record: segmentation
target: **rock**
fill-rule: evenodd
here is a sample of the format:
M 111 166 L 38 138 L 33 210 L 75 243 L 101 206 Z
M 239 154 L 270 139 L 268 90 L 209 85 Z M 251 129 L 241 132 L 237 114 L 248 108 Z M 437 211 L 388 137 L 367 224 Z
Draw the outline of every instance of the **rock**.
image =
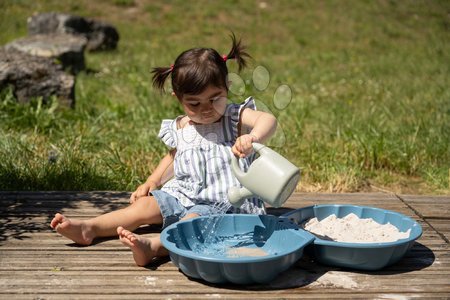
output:
M 76 35 L 80 35 L 86 37 L 88 41 L 87 48 L 90 51 L 115 49 L 119 40 L 119 34 L 115 27 L 109 24 L 95 20 L 72 15 L 53 12 L 48 12 L 34 15 L 28 19 L 28 31 L 30 35 L 56 33 L 64 33 Z
M 56 59 L 60 61 L 64 69 L 68 69 L 74 74 L 84 69 L 85 68 L 84 49 L 86 47 L 87 41 L 84 37 L 67 34 L 50 34 L 46 35 L 36 35 L 30 36 L 16 40 L 4 46 L 7 49 L 13 49 L 36 56 Z
M 45 102 L 52 95 L 57 96 L 61 104 L 65 106 L 74 107 L 75 103 L 74 91 L 75 81 L 74 76 L 65 72 L 60 64 L 55 63 L 53 59 L 30 55 L 16 50 L 0 48 L 0 90 L 9 86 L 13 86 L 13 93 L 20 103 L 27 103 L 33 98 L 42 96 Z

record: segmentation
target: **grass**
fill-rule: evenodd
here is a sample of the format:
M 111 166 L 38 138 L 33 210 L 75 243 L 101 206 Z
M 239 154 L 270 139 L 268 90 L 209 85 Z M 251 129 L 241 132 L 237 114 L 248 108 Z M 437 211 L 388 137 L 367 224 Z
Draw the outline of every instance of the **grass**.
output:
M 156 137 L 162 119 L 175 117 L 182 112 L 176 100 L 169 95 L 161 95 L 151 87 L 151 66 L 169 66 L 181 51 L 196 46 L 212 47 L 225 54 L 228 50 L 230 29 L 242 37 L 254 59 L 249 68 L 240 74 L 243 84 L 238 94 L 229 93 L 232 101 L 239 101 L 252 94 L 258 102 L 277 117 L 280 127 L 271 146 L 302 168 L 303 175 L 299 190 L 345 192 L 378 188 L 403 193 L 450 194 L 450 36 L 449 3 L 445 1 L 258 1 L 208 2 L 115 0 L 89 1 L 49 1 L 13 0 L 0 3 L 0 43 L 4 44 L 26 34 L 26 19 L 35 12 L 60 11 L 99 19 L 115 24 L 121 36 L 118 49 L 111 52 L 86 53 L 86 64 L 93 72 L 78 74 L 76 86 L 76 109 L 61 108 L 55 99 L 46 105 L 38 98 L 29 105 L 16 105 L 11 89 L 3 88 L 0 100 L 0 190 L 132 190 L 149 175 L 167 149 Z M 260 92 L 252 83 L 252 71 L 259 66 L 267 68 L 270 78 L 269 86 Z M 286 108 L 280 109 L 273 97 L 278 86 L 286 84 L 292 90 L 292 97 Z M 230 63 L 230 72 L 236 72 L 236 67 Z

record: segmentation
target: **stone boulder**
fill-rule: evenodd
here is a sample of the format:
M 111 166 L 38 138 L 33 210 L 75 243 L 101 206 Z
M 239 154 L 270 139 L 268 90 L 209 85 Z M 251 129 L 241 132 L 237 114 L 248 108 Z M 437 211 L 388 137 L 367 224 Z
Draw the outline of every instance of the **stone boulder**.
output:
M 0 91 L 8 86 L 12 86 L 14 95 L 20 103 L 27 103 L 33 98 L 42 96 L 44 101 L 49 99 L 53 95 L 58 97 L 60 104 L 74 108 L 75 102 L 74 92 L 75 80 L 74 76 L 65 72 L 60 64 L 55 63 L 53 59 L 30 55 L 16 50 L 0 48 Z
M 3 46 L 7 49 L 14 49 L 31 55 L 55 59 L 59 60 L 63 67 L 63 68 L 68 70 L 75 74 L 84 69 L 85 69 L 84 50 L 88 41 L 84 37 L 65 34 L 49 34 L 47 35 L 38 35 L 30 36 L 15 40 L 12 42 Z
M 39 34 L 62 33 L 84 36 L 88 41 L 87 47 L 86 49 L 90 51 L 115 49 L 119 40 L 119 34 L 115 27 L 109 24 L 92 19 L 72 15 L 53 12 L 48 12 L 34 15 L 28 19 L 28 33 L 31 35 Z

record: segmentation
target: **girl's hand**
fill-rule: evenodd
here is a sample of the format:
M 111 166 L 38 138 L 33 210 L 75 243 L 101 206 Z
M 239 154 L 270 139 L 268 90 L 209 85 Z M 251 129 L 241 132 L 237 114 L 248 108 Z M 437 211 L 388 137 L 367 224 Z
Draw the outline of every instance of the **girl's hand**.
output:
M 241 158 L 245 157 L 253 152 L 253 148 L 252 143 L 258 141 L 257 137 L 251 134 L 245 134 L 239 137 L 238 137 L 235 143 L 232 148 L 232 151 L 235 156 Z
M 138 187 L 135 192 L 132 193 L 130 197 L 130 203 L 134 203 L 137 199 L 141 197 L 148 196 L 149 192 L 158 188 L 157 184 L 151 181 L 146 181 L 146 182 Z

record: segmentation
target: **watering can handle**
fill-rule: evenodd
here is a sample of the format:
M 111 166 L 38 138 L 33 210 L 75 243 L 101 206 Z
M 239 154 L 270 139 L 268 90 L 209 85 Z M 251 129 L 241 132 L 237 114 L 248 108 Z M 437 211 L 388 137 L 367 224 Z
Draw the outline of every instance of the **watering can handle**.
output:
M 263 150 L 264 148 L 268 148 L 264 145 L 259 143 L 253 142 L 255 143 L 252 143 L 253 148 L 255 152 L 260 153 L 262 149 Z
M 243 177 L 246 173 L 242 171 L 239 165 L 239 159 L 235 156 L 233 155 L 231 160 L 231 164 L 233 171 L 235 175 L 238 179 Z M 260 153 L 258 154 L 263 155 L 268 148 L 264 145 L 259 143 L 252 143 L 253 148 L 255 152 Z

